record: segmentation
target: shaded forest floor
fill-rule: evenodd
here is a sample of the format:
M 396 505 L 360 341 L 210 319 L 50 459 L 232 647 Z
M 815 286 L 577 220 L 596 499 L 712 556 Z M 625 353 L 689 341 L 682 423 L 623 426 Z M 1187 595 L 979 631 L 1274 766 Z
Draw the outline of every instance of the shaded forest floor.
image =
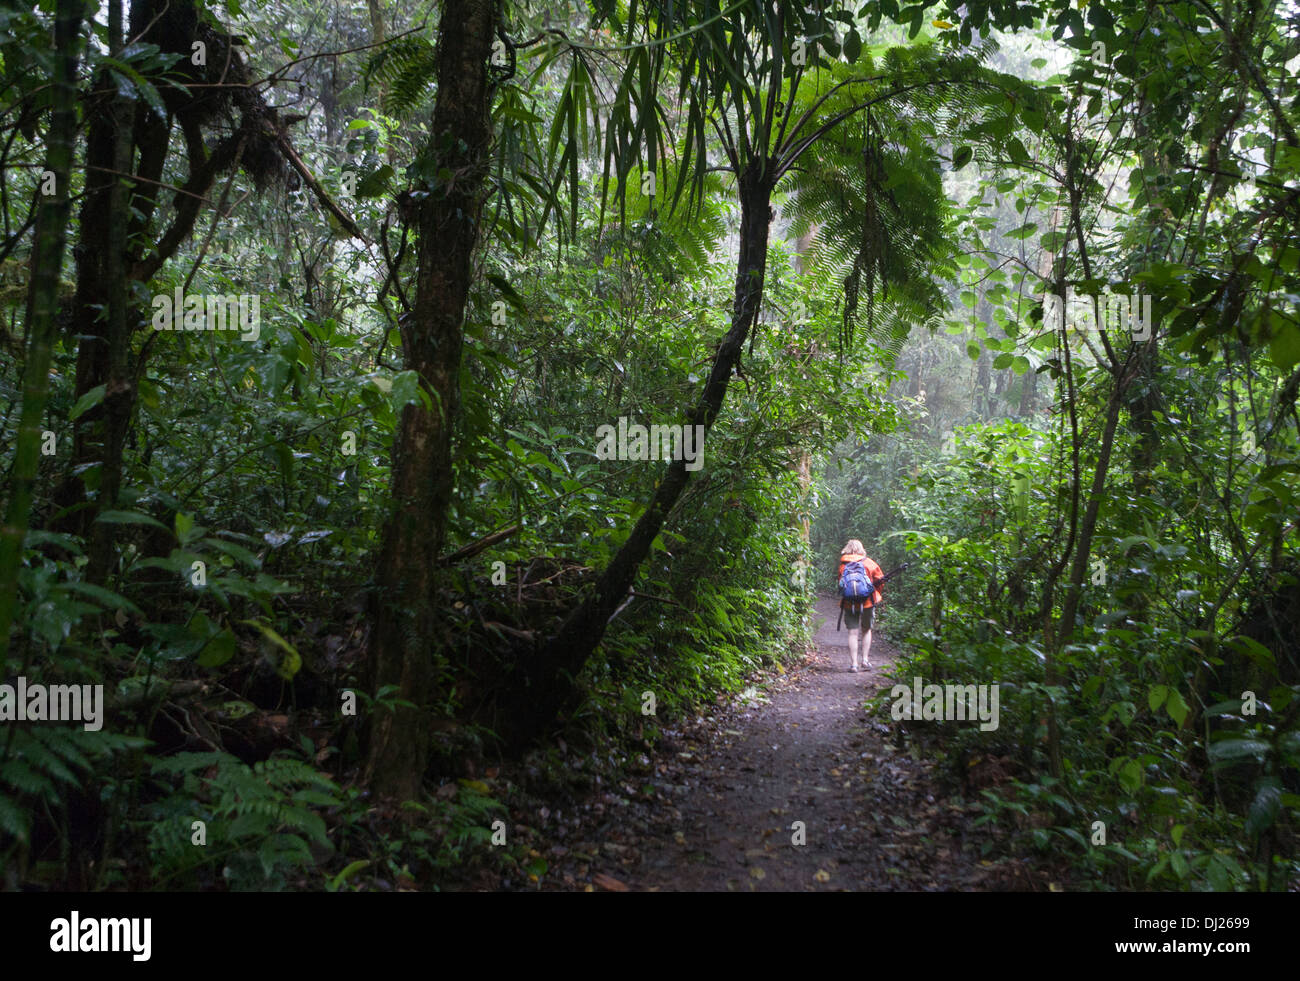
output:
M 846 631 L 835 632 L 835 600 L 817 602 L 815 645 L 802 662 L 674 729 L 666 729 L 653 755 L 634 760 L 620 786 L 606 786 L 566 812 L 545 808 L 526 817 L 536 853 L 547 862 L 548 873 L 535 883 L 502 883 L 507 888 L 633 891 L 827 891 L 1047 889 L 1047 884 L 1015 860 L 996 862 L 979 857 L 985 829 L 970 826 L 981 810 L 977 804 L 944 794 L 933 763 L 918 750 L 899 746 L 888 720 L 869 717 L 862 707 L 867 698 L 893 682 L 885 676 L 899 652 L 876 632 L 868 672 L 850 673 Z

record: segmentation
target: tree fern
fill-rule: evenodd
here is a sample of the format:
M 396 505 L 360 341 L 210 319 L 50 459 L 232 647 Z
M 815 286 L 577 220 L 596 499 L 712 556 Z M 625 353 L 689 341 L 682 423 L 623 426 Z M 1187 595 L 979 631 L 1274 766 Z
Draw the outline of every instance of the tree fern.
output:
M 1004 120 L 1004 88 L 1020 84 L 983 68 L 979 63 L 993 43 L 989 42 L 973 53 L 953 58 L 925 45 L 885 50 L 878 67 L 866 56 L 865 74 L 882 76 L 881 94 L 891 94 L 849 123 L 844 123 L 809 146 L 785 186 L 792 196 L 788 213 L 796 236 L 816 232 L 808 257 L 811 265 L 834 277 L 842 291 L 840 352 L 851 347 L 854 326 L 863 324 L 872 338 L 887 348 L 897 348 L 913 325 L 932 322 L 945 302 L 940 285 L 953 246 L 950 208 L 943 187 L 939 146 L 963 133 L 978 141 L 990 119 Z M 819 110 L 831 115 L 838 110 L 837 97 L 821 102 Z M 860 91 L 850 97 L 847 85 L 842 100 L 864 99 Z M 848 77 L 849 67 L 836 67 L 835 75 Z M 863 64 L 853 70 L 863 75 Z

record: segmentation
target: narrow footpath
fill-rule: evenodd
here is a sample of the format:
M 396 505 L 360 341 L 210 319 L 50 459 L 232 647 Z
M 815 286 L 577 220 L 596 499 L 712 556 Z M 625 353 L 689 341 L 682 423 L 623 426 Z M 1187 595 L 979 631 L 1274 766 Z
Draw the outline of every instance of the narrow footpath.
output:
M 979 808 L 954 804 L 941 797 L 928 760 L 915 758 L 890 741 L 892 728 L 885 721 L 869 719 L 862 706 L 868 697 L 889 683 L 884 673 L 898 653 L 877 631 L 867 672 L 850 673 L 846 631 L 835 629 L 836 601 L 826 598 L 817 603 L 818 627 L 811 656 L 771 685 L 683 730 L 654 769 L 665 803 L 652 814 L 636 863 L 608 870 L 633 889 L 706 891 L 949 890 L 999 888 L 986 880 L 989 869 L 978 861 L 978 837 L 966 833 Z

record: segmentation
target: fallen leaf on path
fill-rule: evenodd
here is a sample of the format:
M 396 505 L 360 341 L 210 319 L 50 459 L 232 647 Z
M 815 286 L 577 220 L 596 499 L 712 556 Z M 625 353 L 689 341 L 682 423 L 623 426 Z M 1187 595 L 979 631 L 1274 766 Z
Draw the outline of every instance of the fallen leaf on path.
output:
M 593 883 L 608 891 L 619 892 L 625 892 L 629 891 L 629 887 L 624 882 L 602 873 L 597 873 L 593 878 Z
M 823 869 L 819 869 L 814 875 L 815 880 L 822 883 L 828 882 L 831 878 L 830 873 Z
M 766 872 L 760 867 L 754 866 L 750 868 L 750 873 L 751 877 L 757 880 L 761 880 L 765 878 Z

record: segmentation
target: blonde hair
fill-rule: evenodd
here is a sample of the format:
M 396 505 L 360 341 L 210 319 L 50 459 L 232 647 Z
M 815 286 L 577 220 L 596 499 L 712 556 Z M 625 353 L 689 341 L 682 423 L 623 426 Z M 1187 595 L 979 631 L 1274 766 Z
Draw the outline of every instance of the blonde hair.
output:
M 850 539 L 844 547 L 841 554 L 855 553 L 860 554 L 865 554 L 865 549 L 861 542 L 856 539 Z

